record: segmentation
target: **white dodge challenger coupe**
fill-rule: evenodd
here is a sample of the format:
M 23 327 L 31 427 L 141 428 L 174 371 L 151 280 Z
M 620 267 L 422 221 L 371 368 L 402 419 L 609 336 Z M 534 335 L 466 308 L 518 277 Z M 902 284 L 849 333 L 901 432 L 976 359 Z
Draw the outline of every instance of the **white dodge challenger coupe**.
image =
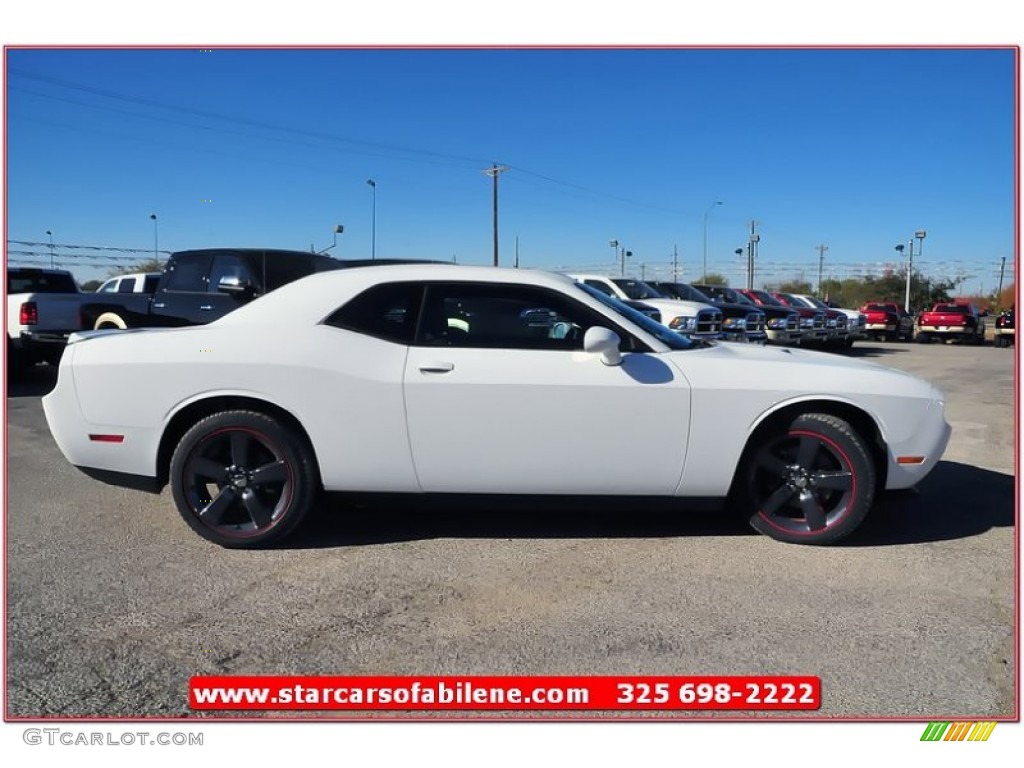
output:
M 257 547 L 278 541 L 294 530 L 322 491 L 579 495 L 721 499 L 762 533 L 787 542 L 826 544 L 843 539 L 862 522 L 879 490 L 909 488 L 938 463 L 950 435 L 941 391 L 923 380 L 873 364 L 806 350 L 690 341 L 613 298 L 561 275 L 533 271 L 423 263 L 358 267 L 313 275 L 280 288 L 203 327 L 76 333 L 62 356 L 56 388 L 42 400 L 50 429 L 65 458 L 89 475 L 113 484 L 157 492 L 169 483 L 179 513 L 198 534 L 225 547 Z

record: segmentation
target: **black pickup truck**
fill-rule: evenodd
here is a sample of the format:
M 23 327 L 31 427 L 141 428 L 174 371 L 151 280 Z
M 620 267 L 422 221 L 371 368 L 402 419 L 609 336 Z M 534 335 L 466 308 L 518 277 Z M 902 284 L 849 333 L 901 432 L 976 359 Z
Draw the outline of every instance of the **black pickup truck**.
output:
M 79 313 L 83 330 L 146 327 L 166 327 L 207 324 L 247 302 L 281 286 L 311 274 L 354 264 L 311 252 L 265 249 L 225 249 L 183 250 L 172 253 L 153 293 L 112 293 L 82 305 Z

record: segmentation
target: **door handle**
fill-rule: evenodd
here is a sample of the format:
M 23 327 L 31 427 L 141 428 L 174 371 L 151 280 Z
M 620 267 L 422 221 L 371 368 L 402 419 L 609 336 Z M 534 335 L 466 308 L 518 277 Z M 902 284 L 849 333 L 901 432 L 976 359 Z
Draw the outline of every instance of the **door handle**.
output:
M 202 305 L 198 308 L 202 311 L 209 311 L 213 309 L 213 305 Z
M 454 370 L 455 367 L 453 363 L 449 362 L 433 362 L 431 363 L 425 363 L 419 366 L 420 372 L 426 374 L 437 374 L 448 373 Z
M 152 306 L 157 309 L 162 309 L 166 306 L 165 303 L 161 302 L 159 303 L 154 303 Z

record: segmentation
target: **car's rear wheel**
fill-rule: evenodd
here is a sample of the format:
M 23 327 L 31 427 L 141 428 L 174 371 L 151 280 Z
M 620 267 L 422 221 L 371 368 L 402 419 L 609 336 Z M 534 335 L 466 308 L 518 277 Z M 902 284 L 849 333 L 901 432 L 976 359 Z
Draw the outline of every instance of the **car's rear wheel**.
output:
M 280 541 L 298 526 L 312 505 L 318 489 L 312 451 L 302 437 L 276 419 L 264 414 L 250 411 L 226 411 L 206 417 L 186 432 L 175 449 L 170 467 L 172 494 L 180 514 L 194 531 L 209 540 L 228 548 L 254 548 Z
M 758 531 L 780 541 L 811 544 L 831 544 L 845 538 L 861 524 L 873 502 L 876 478 L 875 467 L 863 438 L 844 420 L 830 414 L 808 413 L 798 417 L 785 428 L 766 435 L 752 448 L 738 488 L 739 501 L 750 515 L 749 522 Z

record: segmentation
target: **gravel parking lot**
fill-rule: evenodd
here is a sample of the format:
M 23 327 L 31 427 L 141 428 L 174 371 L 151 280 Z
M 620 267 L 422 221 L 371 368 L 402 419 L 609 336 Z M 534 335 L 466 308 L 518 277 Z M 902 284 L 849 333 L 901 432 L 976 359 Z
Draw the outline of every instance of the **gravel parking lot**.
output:
M 861 343 L 849 354 L 919 374 L 946 389 L 953 438 L 943 461 L 917 490 L 886 496 L 862 530 L 842 547 L 818 548 L 779 544 L 723 516 L 639 504 L 576 500 L 540 505 L 327 497 L 298 536 L 279 549 L 252 552 L 223 550 L 195 536 L 177 516 L 167 490 L 159 497 L 108 487 L 87 478 L 65 462 L 48 433 L 39 399 L 53 384 L 52 372 L 43 366 L 10 387 L 7 402 L 7 717 L 188 716 L 187 679 L 196 674 L 486 675 L 573 674 L 587 675 L 812 674 L 822 677 L 822 716 L 961 719 L 1015 716 L 1014 351 L 984 346 Z

